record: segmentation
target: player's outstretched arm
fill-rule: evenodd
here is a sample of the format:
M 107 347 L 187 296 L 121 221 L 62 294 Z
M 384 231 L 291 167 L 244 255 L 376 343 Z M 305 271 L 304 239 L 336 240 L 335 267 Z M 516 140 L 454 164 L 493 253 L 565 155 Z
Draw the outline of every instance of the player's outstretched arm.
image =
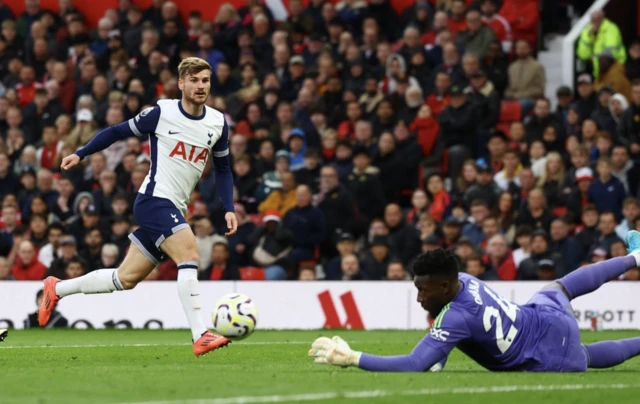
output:
M 65 170 L 71 169 L 87 156 L 103 150 L 119 140 L 123 140 L 133 136 L 144 136 L 155 131 L 159 116 L 159 107 L 155 106 L 146 109 L 139 114 L 134 118 L 116 125 L 106 128 L 98 133 L 83 147 L 70 156 L 65 157 L 60 167 Z
M 309 353 L 316 363 L 326 363 L 343 367 L 352 366 L 371 371 L 388 372 L 410 372 L 441 371 L 449 353 L 430 346 L 426 336 L 415 348 L 411 354 L 400 356 L 379 356 L 353 351 L 347 343 L 339 337 L 334 337 L 330 339 L 326 337 L 320 337 L 313 343 Z
M 213 160 L 216 177 L 216 191 L 221 200 L 225 213 L 225 218 L 229 231 L 224 235 L 229 236 L 236 233 L 238 224 L 234 213 L 233 196 L 233 178 L 230 164 L 229 151 L 228 126 L 225 120 L 221 137 L 216 143 L 213 148 Z

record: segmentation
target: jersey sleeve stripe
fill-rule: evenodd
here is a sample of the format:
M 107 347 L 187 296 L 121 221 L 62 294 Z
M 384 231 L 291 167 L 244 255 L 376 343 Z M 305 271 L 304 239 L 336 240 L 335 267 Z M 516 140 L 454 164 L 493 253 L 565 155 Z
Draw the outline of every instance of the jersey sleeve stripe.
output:
M 134 119 L 131 119 L 127 122 L 129 122 L 129 126 L 132 131 L 135 135 L 139 137 L 143 136 L 144 135 L 140 132 L 135 124 Z
M 433 328 L 440 328 L 445 314 L 450 308 L 450 303 L 444 307 L 436 319 L 433 326 L 435 327 Z
M 214 151 L 213 154 L 214 157 L 224 157 L 228 155 L 229 154 L 229 150 L 228 148 L 222 151 Z

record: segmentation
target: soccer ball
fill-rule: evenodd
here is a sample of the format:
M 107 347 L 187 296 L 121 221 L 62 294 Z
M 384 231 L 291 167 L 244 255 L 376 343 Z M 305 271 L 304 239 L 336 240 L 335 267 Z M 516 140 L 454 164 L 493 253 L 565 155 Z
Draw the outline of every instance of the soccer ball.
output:
M 255 328 L 258 318 L 257 308 L 251 299 L 245 295 L 235 293 L 231 293 L 220 298 L 215 305 L 212 315 L 213 326 L 216 332 L 228 338 L 238 340 L 243 339 L 251 335 Z

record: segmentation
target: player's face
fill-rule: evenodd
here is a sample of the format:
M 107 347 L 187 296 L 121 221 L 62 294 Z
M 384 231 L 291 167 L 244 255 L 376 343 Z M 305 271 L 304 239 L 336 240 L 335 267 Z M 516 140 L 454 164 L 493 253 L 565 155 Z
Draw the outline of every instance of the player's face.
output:
M 425 276 L 416 276 L 414 280 L 414 284 L 418 290 L 418 295 L 417 300 L 425 310 L 429 312 L 430 316 L 434 318 L 439 314 L 442 309 L 448 303 L 446 297 L 451 287 L 451 283 L 441 277 L 434 277 L 427 275 Z
M 194 75 L 187 74 L 185 78 L 179 80 L 179 87 L 183 93 L 183 97 L 190 103 L 197 105 L 204 105 L 209 95 L 211 86 L 211 70 L 204 70 Z

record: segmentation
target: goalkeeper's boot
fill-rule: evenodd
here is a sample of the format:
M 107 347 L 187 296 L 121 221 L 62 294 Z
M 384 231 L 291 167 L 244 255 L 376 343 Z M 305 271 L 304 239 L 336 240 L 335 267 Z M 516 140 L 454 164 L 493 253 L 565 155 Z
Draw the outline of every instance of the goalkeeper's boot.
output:
M 57 304 L 60 299 L 56 293 L 56 285 L 60 280 L 54 277 L 47 277 L 44 281 L 44 292 L 43 299 L 38 311 L 38 321 L 40 326 L 42 327 L 46 326 L 49 321 L 51 315 L 55 309 Z
M 628 252 L 631 253 L 639 252 L 640 250 L 640 232 L 639 232 L 635 230 L 629 230 L 626 236 L 626 240 L 628 247 Z
M 205 355 L 215 350 L 226 346 L 232 342 L 225 337 L 215 334 L 208 330 L 193 344 L 193 351 L 197 358 L 198 357 Z

